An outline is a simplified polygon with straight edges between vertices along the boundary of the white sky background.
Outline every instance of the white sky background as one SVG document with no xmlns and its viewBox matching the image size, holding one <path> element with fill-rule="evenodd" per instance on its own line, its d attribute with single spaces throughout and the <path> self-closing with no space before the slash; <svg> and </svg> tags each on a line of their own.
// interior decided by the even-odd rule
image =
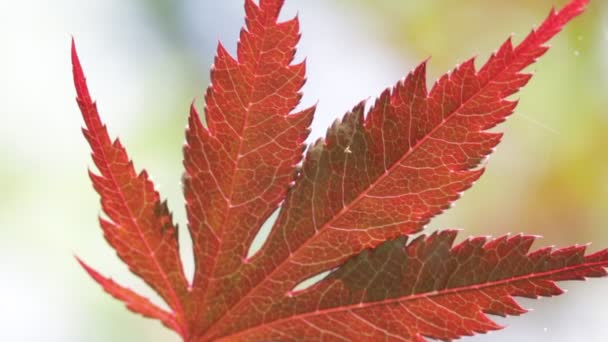
<svg viewBox="0 0 608 342">
<path fill-rule="evenodd" d="M 140 289 L 142 284 L 131 277 L 103 240 L 95 216 L 99 213 L 98 200 L 86 177 L 86 168 L 91 165 L 88 148 L 80 132 L 82 122 L 74 100 L 69 57 L 70 36 L 75 35 L 92 93 L 99 101 L 102 115 L 113 136 L 119 135 L 129 148 L 129 136 L 140 135 L 138 122 L 159 120 L 141 111 L 147 99 L 151 73 L 161 64 L 167 69 L 154 81 L 167 87 L 166 102 L 174 101 L 171 85 L 180 83 L 179 74 L 170 72 L 174 55 L 145 17 L 129 1 L 109 0 L 66 0 L 48 1 L 27 0 L 23 1 L 0 1 L 0 92 L 0 173 L 3 197 L 0 201 L 0 293 L 0 341 L 108 341 L 118 338 L 153 341 L 177 340 L 160 325 L 131 314 L 107 295 L 81 271 L 72 256 L 78 254 L 105 274 L 113 276 L 121 283 Z M 285 13 L 292 17 L 298 10 L 302 24 L 303 37 L 298 56 L 308 58 L 308 76 L 303 104 L 319 104 L 312 137 L 320 137 L 332 121 L 362 99 L 371 98 L 406 74 L 417 63 L 386 49 L 369 30 L 364 14 L 353 11 L 340 12 L 327 1 L 288 1 Z M 604 341 L 608 333 L 606 300 L 607 280 L 596 280 L 582 287 L 568 282 L 571 293 L 558 299 L 524 302 L 537 310 L 523 317 L 499 321 L 511 327 L 505 331 L 471 339 L 477 341 Z M 188 41 L 207 40 L 196 50 L 202 60 L 211 61 L 216 40 L 220 39 L 233 52 L 243 16 L 241 1 L 191 1 L 184 4 L 184 28 L 194 32 Z M 169 174 L 161 189 L 184 227 L 179 181 L 181 164 L 159 172 Z M 190 98 L 203 92 L 208 70 L 193 70 L 202 84 L 198 93 L 178 95 L 185 99 L 182 113 L 166 113 L 185 123 Z M 138 168 L 149 167 L 132 153 Z M 164 98 L 153 98 L 160 104 Z"/>
</svg>

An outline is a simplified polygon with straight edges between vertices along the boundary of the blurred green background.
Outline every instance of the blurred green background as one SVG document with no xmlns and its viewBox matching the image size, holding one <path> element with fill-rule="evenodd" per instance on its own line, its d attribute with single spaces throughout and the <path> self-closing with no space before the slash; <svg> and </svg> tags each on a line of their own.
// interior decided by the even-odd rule
<svg viewBox="0 0 608 342">
<path fill-rule="evenodd" d="M 178 341 L 157 322 L 128 313 L 122 305 L 108 296 L 78 268 L 73 256 L 78 255 L 105 274 L 158 300 L 149 289 L 127 272 L 103 239 L 95 217 L 100 213 L 98 198 L 91 187 L 85 171 L 91 166 L 88 148 L 79 130 L 83 123 L 74 101 L 69 54 L 70 37 L 74 34 L 93 94 L 112 135 L 121 137 L 139 169 L 145 167 L 160 187 L 182 228 L 186 226 L 180 184 L 183 135 L 189 103 L 196 97 L 202 107 L 200 96 L 208 84 L 208 70 L 219 38 L 233 51 L 243 19 L 242 1 L 178 0 L 54 0 L 0 1 L 0 35 L 3 47 L 0 57 L 0 298 L 4 309 L 0 311 L 0 341 Z M 608 245 L 608 154 L 604 152 L 608 141 L 608 1 L 594 0 L 586 13 L 551 42 L 552 50 L 531 69 L 536 75 L 520 95 L 521 102 L 514 116 L 497 130 L 507 132 L 503 142 L 489 160 L 486 175 L 448 212 L 434 220 L 430 228 L 464 228 L 462 236 L 527 232 L 544 236 L 539 245 L 561 245 L 592 242 L 591 251 Z M 565 0 L 474 0 L 466 1 L 434 0 L 418 1 L 396 0 L 287 0 L 284 17 L 300 14 L 303 36 L 298 57 L 307 56 L 309 75 L 302 107 L 320 101 L 311 139 L 321 136 L 328 125 L 361 99 L 370 98 L 401 78 L 420 61 L 430 56 L 429 82 L 472 55 L 478 55 L 478 65 L 512 33 L 517 42 L 543 19 L 552 5 L 561 6 Z M 608 280 L 594 280 L 585 284 L 567 283 L 569 295 L 549 300 L 522 302 L 536 310 L 522 318 L 497 319 L 509 329 L 472 339 L 479 341 L 605 341 L 608 333 Z M 180 236 L 187 270 L 193 269 L 185 230 Z"/>
</svg>

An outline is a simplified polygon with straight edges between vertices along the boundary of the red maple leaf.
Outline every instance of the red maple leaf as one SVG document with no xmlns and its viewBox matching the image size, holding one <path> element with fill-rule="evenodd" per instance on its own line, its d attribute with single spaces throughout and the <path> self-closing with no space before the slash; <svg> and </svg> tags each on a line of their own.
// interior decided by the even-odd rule
<svg viewBox="0 0 608 342">
<path fill-rule="evenodd" d="M 257 341 L 274 340 L 359 340 L 380 339 L 424 341 L 426 337 L 447 340 L 501 328 L 484 314 L 515 315 L 526 311 L 514 302 L 513 296 L 537 297 L 561 294 L 554 281 L 607 275 L 608 250 L 585 256 L 583 247 L 528 252 L 534 238 L 522 235 L 494 239 L 471 238 L 453 248 L 454 230 L 443 231 L 406 243 L 406 236 L 420 231 L 431 218 L 445 209 L 483 174 L 479 164 L 499 142 L 502 134 L 487 132 L 513 112 L 517 102 L 507 100 L 531 79 L 523 70 L 548 50 L 543 45 L 584 9 L 587 0 L 573 0 L 560 11 L 552 11 L 546 21 L 514 48 L 508 39 L 479 71 L 471 58 L 427 89 L 424 62 L 394 87 L 383 92 L 367 114 L 360 103 L 329 129 L 326 138 L 310 146 L 301 161 L 314 107 L 294 114 L 305 78 L 305 64 L 292 64 L 299 35 L 298 19 L 278 23 L 282 0 L 245 1 L 246 19 L 235 59 L 220 44 L 211 75 L 212 85 L 207 90 L 204 122 L 192 105 L 186 137 L 184 189 L 195 260 L 195 273 L 192 282 L 186 279 L 179 256 L 176 225 L 145 171 L 137 174 L 120 141 L 111 141 L 91 99 L 74 46 L 72 52 L 77 99 L 85 121 L 84 133 L 91 146 L 98 174 L 90 173 L 108 219 L 100 219 L 106 239 L 129 268 L 158 293 L 171 309 L 166 311 L 80 262 L 89 274 L 110 294 L 126 303 L 131 310 L 160 321 L 188 341 L 229 340 Z M 268 238 L 261 249 L 251 257 L 247 254 L 260 227 L 277 208 L 281 210 Z M 335 270 L 315 285 L 302 290 L 296 288 L 303 280 L 329 270 Z"/>
</svg>

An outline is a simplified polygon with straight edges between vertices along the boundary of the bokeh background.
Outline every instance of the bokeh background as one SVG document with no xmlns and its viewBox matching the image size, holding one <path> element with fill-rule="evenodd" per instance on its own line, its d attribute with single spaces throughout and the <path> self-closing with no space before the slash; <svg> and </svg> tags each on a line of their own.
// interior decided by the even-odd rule
<svg viewBox="0 0 608 342">
<path fill-rule="evenodd" d="M 91 187 L 85 171 L 91 166 L 88 147 L 80 132 L 82 122 L 74 100 L 69 57 L 70 36 L 75 36 L 91 89 L 113 136 L 120 136 L 139 168 L 145 167 L 160 186 L 182 228 L 186 226 L 180 185 L 182 136 L 189 104 L 195 96 L 199 100 L 208 83 L 208 70 L 219 38 L 233 51 L 243 19 L 242 1 L 180 0 L 25 0 L 0 2 L 0 304 L 0 341 L 178 341 L 157 322 L 128 313 L 120 303 L 110 298 L 75 264 L 75 254 L 122 283 L 157 298 L 119 262 L 102 237 L 96 217 L 100 212 L 98 198 Z M 522 100 L 515 115 L 497 130 L 507 132 L 503 142 L 489 160 L 486 175 L 449 211 L 432 222 L 431 228 L 464 228 L 462 236 L 525 232 L 545 236 L 538 245 L 560 245 L 593 242 L 590 251 L 608 245 L 608 136 L 608 1 L 594 0 L 586 13 L 552 41 L 553 49 L 531 69 L 537 75 L 519 96 Z M 420 61 L 430 56 L 429 82 L 467 58 L 477 54 L 480 63 L 511 34 L 519 42 L 533 25 L 540 23 L 552 5 L 563 5 L 565 0 L 429 0 L 423 1 L 391 0 L 287 0 L 284 18 L 300 13 L 303 35 L 298 58 L 307 57 L 309 70 L 303 105 L 319 104 L 310 140 L 320 136 L 333 120 L 362 99 L 371 99 L 387 86 L 392 85 Z M 523 316 L 497 320 L 510 328 L 463 341 L 606 341 L 608 337 L 608 279 L 561 284 L 571 292 L 558 298 L 522 302 L 536 311 Z M 180 236 L 187 269 L 193 270 L 186 230 Z"/>
</svg>

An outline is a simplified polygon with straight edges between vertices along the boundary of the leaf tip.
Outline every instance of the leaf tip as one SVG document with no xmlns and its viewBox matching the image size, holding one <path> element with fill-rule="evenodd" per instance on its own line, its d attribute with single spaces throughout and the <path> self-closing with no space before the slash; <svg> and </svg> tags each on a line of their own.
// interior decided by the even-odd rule
<svg viewBox="0 0 608 342">
<path fill-rule="evenodd" d="M 71 40 L 71 61 L 75 72 L 77 69 L 81 69 L 79 70 L 82 71 L 77 51 L 75 40 L 75 39 L 72 35 Z"/>
<path fill-rule="evenodd" d="M 90 95 L 86 83 L 86 79 L 78 54 L 74 37 L 72 37 L 71 42 L 71 57 L 73 76 L 73 81 L 76 89 L 78 101 L 81 101 L 87 103 L 91 103 Z"/>
<path fill-rule="evenodd" d="M 82 260 L 82 259 L 75 255 L 73 256 L 80 265 L 95 281 L 100 282 L 100 276 L 98 272 L 96 271 Z"/>
</svg>

